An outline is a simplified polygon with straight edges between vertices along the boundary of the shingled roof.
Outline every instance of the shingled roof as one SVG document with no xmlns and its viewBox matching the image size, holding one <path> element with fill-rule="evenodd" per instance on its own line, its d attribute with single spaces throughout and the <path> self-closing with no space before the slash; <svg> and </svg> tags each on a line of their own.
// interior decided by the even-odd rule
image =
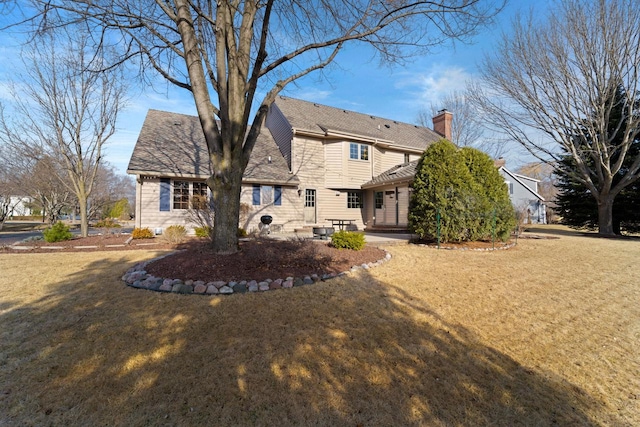
<svg viewBox="0 0 640 427">
<path fill-rule="evenodd" d="M 369 188 L 378 186 L 388 184 L 412 181 L 416 173 L 417 167 L 419 160 L 414 160 L 414 161 L 398 165 L 397 165 L 375 177 L 373 179 L 362 185 L 362 188 Z"/>
<path fill-rule="evenodd" d="M 282 96 L 279 96 L 274 103 L 287 119 L 294 130 L 300 130 L 322 134 L 334 133 L 355 135 L 375 139 L 411 149 L 423 150 L 432 143 L 441 139 L 441 135 L 428 128 L 347 110 Z"/>
<path fill-rule="evenodd" d="M 206 178 L 211 175 L 211 170 L 207 147 L 199 120 L 194 116 L 149 109 L 127 169 L 128 174 Z M 298 184 L 298 178 L 290 173 L 285 160 L 268 130 L 264 129 L 258 137 L 248 165 L 242 180 L 249 183 Z"/>
</svg>

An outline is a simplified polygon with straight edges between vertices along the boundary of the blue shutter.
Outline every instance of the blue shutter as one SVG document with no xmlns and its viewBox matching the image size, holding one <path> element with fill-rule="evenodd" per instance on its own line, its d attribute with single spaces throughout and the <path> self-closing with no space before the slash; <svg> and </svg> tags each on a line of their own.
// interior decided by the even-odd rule
<svg viewBox="0 0 640 427">
<path fill-rule="evenodd" d="M 274 189 L 275 189 L 274 194 L 274 205 L 278 206 L 282 205 L 282 187 L 280 186 L 275 186 Z"/>
<path fill-rule="evenodd" d="M 166 178 L 160 178 L 160 187 L 159 210 L 162 211 L 170 211 L 170 203 L 171 183 L 170 179 Z"/>
<path fill-rule="evenodd" d="M 260 205 L 260 185 L 256 184 L 254 184 L 253 187 L 253 205 Z"/>
</svg>

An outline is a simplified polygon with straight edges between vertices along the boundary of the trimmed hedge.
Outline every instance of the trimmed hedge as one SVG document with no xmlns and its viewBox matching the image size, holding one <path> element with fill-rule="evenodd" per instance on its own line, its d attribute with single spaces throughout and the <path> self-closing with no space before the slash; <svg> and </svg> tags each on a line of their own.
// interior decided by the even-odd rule
<svg viewBox="0 0 640 427">
<path fill-rule="evenodd" d="M 338 249 L 349 249 L 358 251 L 364 247 L 365 243 L 365 238 L 363 234 L 359 233 L 341 230 L 331 235 L 331 242 L 332 246 Z"/>
</svg>

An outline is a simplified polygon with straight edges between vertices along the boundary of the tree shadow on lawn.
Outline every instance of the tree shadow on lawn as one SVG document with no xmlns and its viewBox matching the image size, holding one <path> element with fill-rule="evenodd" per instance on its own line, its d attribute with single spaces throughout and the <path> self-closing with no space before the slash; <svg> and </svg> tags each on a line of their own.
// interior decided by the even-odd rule
<svg viewBox="0 0 640 427">
<path fill-rule="evenodd" d="M 597 425 L 589 415 L 599 411 L 601 404 L 562 379 L 527 369 L 505 354 L 484 345 L 469 330 L 440 318 L 436 311 L 391 284 L 379 283 L 364 271 L 357 276 L 299 288 L 254 294 L 209 297 L 165 294 L 125 287 L 119 277 L 132 263 L 126 257 L 101 260 L 53 285 L 49 293 L 31 304 L 13 307 L 1 315 L 3 350 L 0 359 L 0 424 L 232 425 Z"/>
</svg>

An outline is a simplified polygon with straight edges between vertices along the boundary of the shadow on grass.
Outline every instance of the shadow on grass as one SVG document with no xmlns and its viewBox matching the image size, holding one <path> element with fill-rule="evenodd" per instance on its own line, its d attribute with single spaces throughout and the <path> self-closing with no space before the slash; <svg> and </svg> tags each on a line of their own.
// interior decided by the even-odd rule
<svg viewBox="0 0 640 427">
<path fill-rule="evenodd" d="M 101 260 L 53 285 L 49 293 L 27 305 L 17 305 L 0 315 L 2 350 L 0 357 L 0 424 L 179 425 L 596 425 L 587 413 L 597 412 L 600 404 L 561 379 L 530 370 L 508 356 L 481 343 L 470 331 L 443 318 L 423 301 L 417 300 L 392 284 L 380 283 L 367 275 L 288 290 L 223 297 L 182 296 L 126 288 L 118 278 L 132 263 L 124 257 Z"/>
<path fill-rule="evenodd" d="M 618 240 L 640 240 L 640 236 L 636 235 L 617 235 L 611 236 L 601 235 L 596 231 L 584 229 L 573 229 L 568 227 L 553 225 L 549 226 L 541 225 L 526 227 L 525 232 L 533 234 L 551 235 L 560 236 L 580 237 L 601 238 Z"/>
</svg>

